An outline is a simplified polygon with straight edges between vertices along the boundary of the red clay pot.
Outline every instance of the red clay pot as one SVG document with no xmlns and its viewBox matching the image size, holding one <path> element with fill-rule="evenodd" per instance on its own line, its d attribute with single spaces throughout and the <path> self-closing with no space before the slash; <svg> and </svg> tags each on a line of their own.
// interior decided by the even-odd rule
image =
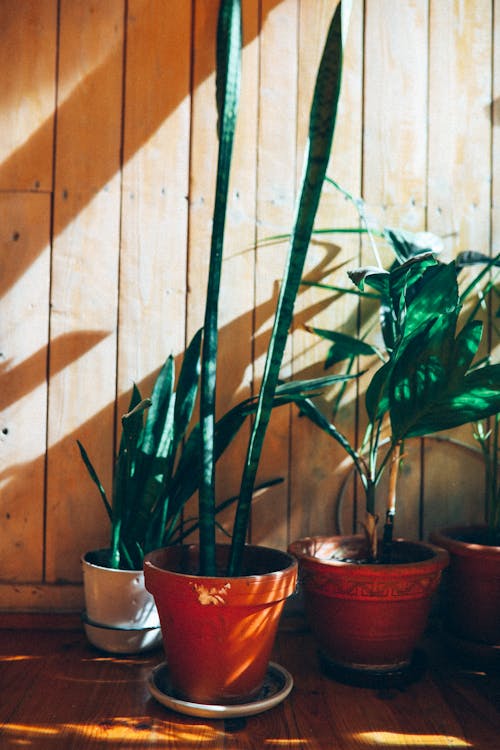
<svg viewBox="0 0 500 750">
<path fill-rule="evenodd" d="M 409 666 L 415 648 L 425 629 L 433 595 L 439 583 L 441 572 L 448 562 L 448 556 L 446 552 L 430 545 L 400 541 L 394 542 L 395 558 L 406 561 L 390 564 L 371 564 L 360 562 L 365 549 L 365 539 L 360 536 L 344 537 L 343 536 L 306 538 L 292 543 L 288 549 L 299 561 L 299 569 L 304 591 L 306 612 L 321 653 L 330 666 L 359 673 L 393 673 Z"/>
<path fill-rule="evenodd" d="M 486 525 L 448 527 L 431 534 L 431 540 L 448 551 L 450 558 L 450 566 L 446 576 L 446 600 L 444 609 L 445 627 L 447 631 L 460 639 L 500 647 L 500 547 L 481 543 L 486 537 Z"/>
<path fill-rule="evenodd" d="M 198 575 L 198 546 L 170 546 L 150 553 L 145 558 L 144 567 L 146 588 L 153 594 L 160 617 L 164 646 L 172 684 L 177 697 L 197 703 L 212 704 L 244 703 L 255 697 L 261 688 L 266 674 L 280 616 L 286 599 L 295 591 L 297 578 L 297 562 L 287 553 L 263 547 L 248 546 L 245 551 L 244 567 L 245 575 L 233 578 L 224 576 L 208 577 Z M 229 551 L 229 545 L 217 545 L 218 570 L 224 571 Z"/>
</svg>

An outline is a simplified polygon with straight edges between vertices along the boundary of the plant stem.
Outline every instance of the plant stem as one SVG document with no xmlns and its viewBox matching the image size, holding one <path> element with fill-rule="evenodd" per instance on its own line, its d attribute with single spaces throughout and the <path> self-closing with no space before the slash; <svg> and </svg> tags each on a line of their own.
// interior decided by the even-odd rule
<svg viewBox="0 0 500 750">
<path fill-rule="evenodd" d="M 394 517 L 396 510 L 396 489 L 401 450 L 401 444 L 398 442 L 392 451 L 392 455 L 389 476 L 389 486 L 386 513 L 383 536 L 383 558 L 386 559 L 390 554 L 393 536 Z"/>
</svg>

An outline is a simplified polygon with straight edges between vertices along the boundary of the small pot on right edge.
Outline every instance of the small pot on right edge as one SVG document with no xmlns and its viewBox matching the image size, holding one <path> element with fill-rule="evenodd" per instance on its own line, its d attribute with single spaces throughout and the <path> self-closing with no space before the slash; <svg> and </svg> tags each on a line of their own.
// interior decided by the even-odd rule
<svg viewBox="0 0 500 750">
<path fill-rule="evenodd" d="M 483 667 L 500 666 L 500 546 L 488 544 L 486 525 L 448 527 L 432 533 L 430 537 L 432 542 L 447 550 L 450 556 L 450 565 L 444 580 L 443 623 L 448 642 L 455 652 L 469 661 L 473 661 Z"/>
</svg>

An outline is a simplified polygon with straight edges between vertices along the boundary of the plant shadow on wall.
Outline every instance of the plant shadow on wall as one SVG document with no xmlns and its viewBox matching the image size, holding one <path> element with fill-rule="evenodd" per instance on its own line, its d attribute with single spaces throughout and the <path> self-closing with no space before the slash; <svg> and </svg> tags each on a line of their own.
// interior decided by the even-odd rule
<svg viewBox="0 0 500 750">
<path fill-rule="evenodd" d="M 190 72 L 191 58 L 188 45 L 194 20 L 184 0 L 175 0 L 179 10 L 171 9 L 176 16 L 185 20 L 185 56 L 178 55 L 175 46 L 165 45 L 166 26 L 147 0 L 134 3 L 134 13 L 128 17 L 127 44 L 129 53 L 140 54 L 138 69 L 127 71 L 140 81 L 149 80 L 152 86 L 138 85 L 128 92 L 129 100 L 124 112 L 125 140 L 124 161 L 120 163 L 121 122 L 115 116 L 122 113 L 123 32 L 115 27 L 116 11 L 111 4 L 103 4 L 98 14 L 92 13 L 92 34 L 110 36 L 110 28 L 113 33 L 108 54 L 99 56 L 97 65 L 89 54 L 86 70 L 77 56 L 71 55 L 59 69 L 55 70 L 55 50 L 48 50 L 54 61 L 54 67 L 44 66 L 51 78 L 39 83 L 43 89 L 52 92 L 57 72 L 69 92 L 57 105 L 57 109 L 9 155 L 0 163 L 0 185 L 6 188 L 18 185 L 19 175 L 29 175 L 22 187 L 36 191 L 46 191 L 52 187 L 52 160 L 45 156 L 52 153 L 54 117 L 57 112 L 59 138 L 63 136 L 65 123 L 77 128 L 84 141 L 79 140 L 77 149 L 73 141 L 64 157 L 72 160 L 72 185 L 60 184 L 55 187 L 75 197 L 71 204 L 72 210 L 56 218 L 55 234 L 60 233 L 111 180 L 120 169 L 144 146 L 182 102 L 186 99 L 215 71 L 215 59 L 213 53 L 196 56 L 193 84 L 190 89 Z M 15 265 L 5 267 L 0 282 L 0 298 L 36 259 L 45 246 L 44 242 L 19 258 L 18 251 Z M 260 32 L 267 16 L 283 0 L 270 0 L 258 22 L 247 25 L 248 34 L 243 43 L 249 45 Z M 212 50 L 217 9 L 216 5 L 204 19 L 202 48 Z M 66 39 L 78 39 L 81 33 L 80 17 L 62 17 Z M 7 109 L 17 106 L 20 96 L 31 97 L 33 92 L 16 90 L 16 101 L 3 100 L 0 93 L 0 107 Z M 58 165 L 58 143 L 56 139 L 56 169 L 63 181 L 64 164 Z M 127 130 L 127 114 L 135 126 Z M 163 77 L 167 69 L 169 73 L 167 88 Z M 111 104 L 116 109 L 110 114 Z M 174 37 L 180 37 L 178 28 Z"/>
<path fill-rule="evenodd" d="M 68 527 L 78 527 L 82 550 L 101 542 L 104 546 L 108 539 L 108 534 L 104 527 L 102 511 L 88 484 L 88 478 L 78 455 L 77 439 L 87 446 L 93 446 L 97 436 L 109 433 L 115 420 L 116 406 L 111 403 L 58 442 L 50 447 L 48 451 L 52 464 L 68 474 L 67 479 L 68 492 L 67 505 L 58 512 L 67 512 Z M 7 360 L 0 370 L 1 400 L 3 409 L 24 397 L 43 383 L 42 375 L 45 371 L 46 351 L 40 350 L 32 358 L 11 369 Z M 41 456 L 30 462 L 11 464 L 0 472 L 5 507 L 15 506 L 14 498 L 28 496 L 33 478 L 43 472 L 45 457 Z M 107 336 L 110 332 L 83 331 L 63 336 L 50 345 L 59 349 L 61 369 L 74 362 Z M 244 329 L 250 331 L 253 312 L 249 312 L 232 321 L 220 329 L 221 347 Z M 64 566 L 66 580 L 80 581 L 81 573 L 79 561 L 76 556 L 73 562 L 66 560 Z M 110 466 L 113 460 L 112 445 L 99 447 L 99 464 Z M 276 301 L 274 297 L 258 307 L 260 319 L 269 321 Z M 152 385 L 160 371 L 156 371 L 137 384 L 143 395 L 150 395 Z M 312 270 L 315 278 L 328 271 L 330 253 L 335 253 L 335 247 L 329 247 L 321 266 Z M 302 311 L 301 317 L 304 321 L 312 318 L 327 302 L 320 302 Z M 266 331 L 260 333 L 254 341 L 256 352 L 265 351 Z M 120 414 L 125 414 L 130 396 L 125 393 L 118 397 L 118 409 Z M 179 371 L 183 355 L 175 356 L 175 370 Z M 21 570 L 12 572 L 12 580 L 16 579 Z M 238 375 L 241 382 L 243 376 L 243 363 Z M 10 543 L 15 544 L 19 541 L 11 537 L 9 532 Z M 233 364 L 233 374 L 237 370 L 239 362 Z M 299 372 L 297 377 L 308 376 Z M 6 579 L 2 570 L 0 577 Z"/>
<path fill-rule="evenodd" d="M 52 37 L 62 47 L 59 68 L 55 68 L 56 50 L 44 45 L 44 63 L 36 71 L 46 71 L 46 79 L 36 78 L 37 92 L 48 91 L 53 102 L 54 80 L 58 74 L 59 99 L 56 113 L 52 112 L 16 146 L 12 153 L 4 155 L 0 168 L 0 183 L 3 187 L 30 190 L 30 202 L 18 201 L 23 215 L 7 213 L 7 224 L 11 223 L 12 251 L 5 254 L 0 281 L 0 296 L 5 297 L 35 263 L 49 245 L 49 215 L 46 219 L 47 232 L 34 235 L 23 224 L 34 200 L 50 205 L 48 194 L 55 184 L 54 240 L 71 225 L 98 194 L 107 190 L 112 179 L 150 140 L 168 118 L 214 71 L 214 55 L 196 55 L 191 83 L 191 26 L 196 20 L 201 50 L 212 49 L 216 10 L 215 4 L 200 23 L 200 14 L 208 12 L 204 4 L 193 5 L 196 18 L 191 18 L 191 4 L 180 0 L 178 17 L 183 19 L 186 45 L 185 55 L 178 55 L 175 46 L 165 44 L 165 28 L 149 2 L 135 2 L 128 16 L 126 72 L 122 48 L 124 12 L 116 13 L 117 4 L 102 4 L 96 9 L 86 8 L 92 17 L 81 18 L 66 5 L 61 10 L 61 39 L 57 40 L 55 15 L 44 16 L 43 8 L 39 6 L 38 28 L 43 29 L 53 22 Z M 4 399 L 20 399 L 46 382 L 48 359 L 50 355 L 51 379 L 63 371 L 112 333 L 98 323 L 97 330 L 87 330 L 82 319 L 76 332 L 57 336 L 12 369 L 8 369 L 12 354 L 4 349 L 5 362 L 2 371 Z M 15 497 L 31 498 L 31 482 L 43 483 L 44 457 L 35 460 L 2 467 L 2 479 L 9 483 L 2 496 L 2 503 L 13 516 L 21 512 Z M 78 433 L 84 440 L 98 434 L 112 432 L 115 418 L 114 405 L 95 415 Z M 35 91 L 25 89 L 28 79 L 20 77 L 18 84 L 7 89 L 16 92 L 15 101 L 3 90 L 1 105 L 4 110 L 17 106 L 20 96 L 29 101 Z M 246 25 L 244 43 L 249 45 L 259 32 L 267 14 L 280 4 L 280 0 L 272 0 L 266 4 L 261 17 Z M 61 471 L 75 438 L 75 433 L 50 449 Z M 127 106 L 123 109 L 124 126 L 123 161 L 120 154 L 123 75 L 128 75 Z M 81 55 L 69 54 L 64 40 L 81 38 Z M 91 27 L 93 38 L 111 40 L 97 48 L 84 34 Z M 5 6 L 5 29 L 19 21 Z M 55 144 L 55 181 L 52 174 L 54 135 L 54 119 L 57 115 L 57 130 Z M 43 510 L 36 510 L 36 529 L 42 534 Z M 65 577 L 78 579 L 77 568 L 60 573 Z M 162 76 L 161 70 L 170 70 L 171 77 L 167 82 Z M 74 480 L 68 467 L 69 488 L 74 488 Z M 77 509 L 73 522 L 78 525 L 81 515 Z M 5 577 L 15 579 L 20 571 L 14 571 Z M 16 539 L 15 546 L 24 545 L 27 540 Z M 152 86 L 142 86 L 142 80 L 151 80 Z M 50 304 L 47 281 L 46 310 Z M 37 419 L 44 419 L 43 413 L 37 408 Z M 174 38 L 182 37 L 177 27 Z M 106 460 L 111 465 L 111 450 Z M 79 325 L 75 311 L 75 329 Z M 75 149 L 75 132 L 79 135 Z M 19 528 L 25 523 L 19 518 Z"/>
</svg>

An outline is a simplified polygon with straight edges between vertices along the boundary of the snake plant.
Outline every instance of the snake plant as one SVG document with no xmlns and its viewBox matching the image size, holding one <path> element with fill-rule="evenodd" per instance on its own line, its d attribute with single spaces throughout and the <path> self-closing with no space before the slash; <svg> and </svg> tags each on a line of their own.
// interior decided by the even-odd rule
<svg viewBox="0 0 500 750">
<path fill-rule="evenodd" d="M 296 215 L 278 301 L 243 472 L 234 525 L 228 574 L 233 575 L 240 573 L 243 549 L 246 541 L 251 502 L 264 439 L 274 401 L 284 351 L 310 239 L 331 149 L 340 89 L 343 46 L 349 3 L 344 1 L 338 5 L 332 19 L 317 76 L 310 117 L 310 123 L 304 170 L 296 211 Z M 219 292 L 229 176 L 239 92 L 241 52 L 241 9 L 239 0 L 223 0 L 220 8 L 217 45 L 217 97 L 219 148 L 216 190 L 206 306 L 202 361 L 200 418 L 203 443 L 203 475 L 200 490 L 199 512 L 201 572 L 206 575 L 215 575 L 215 479 L 214 442 L 218 309 Z"/>
<path fill-rule="evenodd" d="M 143 399 L 135 386 L 129 409 L 122 419 L 123 429 L 110 502 L 83 446 L 79 443 L 82 458 L 100 493 L 111 521 L 111 566 L 140 568 L 145 552 L 183 538 L 178 523 L 186 502 L 198 489 L 199 511 L 194 526 L 188 523 L 189 531 L 198 528 L 200 545 L 200 574 L 217 575 L 215 561 L 217 513 L 233 500 L 237 505 L 228 574 L 235 575 L 240 571 L 257 471 L 266 430 L 272 408 L 293 402 L 299 404 L 318 390 L 351 375 L 330 375 L 310 380 L 279 383 L 279 373 L 331 148 L 340 88 L 343 46 L 349 2 L 339 3 L 332 19 L 318 73 L 311 111 L 309 134 L 302 182 L 261 387 L 257 395 L 242 402 L 217 421 L 215 417 L 218 340 L 218 313 L 228 190 L 241 75 L 241 0 L 221 0 L 217 30 L 216 89 L 219 144 L 208 280 L 203 329 L 198 332 L 186 351 L 176 389 L 173 358 L 169 357 L 159 374 L 150 399 Z M 215 471 L 217 460 L 250 414 L 254 416 L 238 497 L 215 503 Z M 199 387 L 199 422 L 187 433 Z"/>
</svg>

